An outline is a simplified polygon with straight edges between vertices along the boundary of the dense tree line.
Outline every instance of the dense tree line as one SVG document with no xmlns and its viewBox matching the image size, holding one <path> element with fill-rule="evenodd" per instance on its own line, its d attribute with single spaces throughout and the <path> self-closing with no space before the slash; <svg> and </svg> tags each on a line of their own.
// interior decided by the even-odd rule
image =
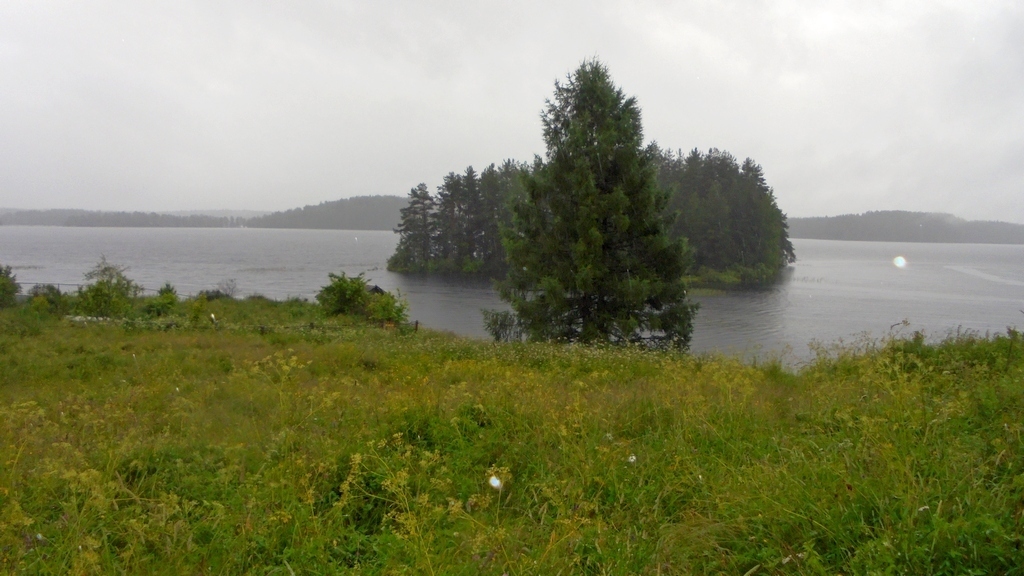
<svg viewBox="0 0 1024 576">
<path fill-rule="evenodd" d="M 870 241 L 962 243 L 1024 244 L 1024 225 L 993 221 L 969 221 L 948 214 L 899 211 L 873 211 L 862 214 L 851 214 L 828 217 L 794 218 L 790 220 L 791 236 L 795 238 Z"/>
<path fill-rule="evenodd" d="M 215 216 L 198 214 L 182 215 L 149 212 L 103 211 L 92 211 L 76 209 L 51 209 L 49 210 L 17 210 L 0 215 L 0 225 L 95 227 L 194 227 L 198 228 L 219 227 L 239 227 L 245 224 L 247 218 L 232 216 Z"/>
<path fill-rule="evenodd" d="M 53 226 L 84 227 L 174 227 L 207 228 L 239 227 L 245 225 L 246 219 L 241 217 L 201 215 L 197 214 L 185 215 L 176 215 L 163 213 L 141 212 L 92 211 L 72 209 L 53 209 L 51 210 L 25 210 L 14 211 L 0 216 L 0 225 Z"/>
<path fill-rule="evenodd" d="M 63 225 L 71 227 L 167 227 L 212 228 L 240 227 L 245 224 L 245 218 L 227 217 L 219 217 L 203 215 L 193 215 L 181 216 L 168 214 L 136 212 L 86 212 L 68 216 Z"/>
<path fill-rule="evenodd" d="M 730 153 L 714 148 L 703 154 L 696 149 L 687 154 L 658 150 L 658 182 L 672 197 L 667 209 L 676 216 L 671 232 L 673 236 L 687 238 L 693 250 L 695 272 L 700 276 L 723 272 L 732 274 L 742 284 L 760 284 L 773 280 L 781 269 L 796 259 L 788 234 L 786 216 L 777 205 L 772 188 L 767 184 L 761 167 L 748 157 L 741 165 Z"/>
<path fill-rule="evenodd" d="M 688 272 L 712 283 L 755 285 L 770 282 L 796 256 L 789 238 L 786 215 L 778 208 L 772 188 L 766 183 L 762 168 L 748 157 L 741 165 L 730 153 L 713 149 L 704 154 L 696 150 L 686 154 L 649 147 L 658 185 L 670 198 L 661 211 L 670 222 L 669 232 L 671 239 L 685 239 L 692 252 L 692 266 Z M 507 162 L 499 168 L 491 166 L 478 176 L 471 166 L 464 174 L 449 173 L 433 195 L 424 183 L 409 191 L 409 205 L 401 211 L 401 222 L 396 230 L 400 235 L 398 247 L 388 263 L 392 271 L 438 271 L 460 273 L 482 272 L 499 278 L 506 270 L 506 256 L 499 229 L 511 226 L 511 208 L 524 194 L 523 181 L 529 182 L 537 167 Z"/>
<path fill-rule="evenodd" d="M 505 253 L 501 240 L 500 228 L 511 223 L 511 202 L 522 194 L 521 176 L 528 169 L 524 166 L 509 159 L 498 166 L 491 164 L 478 174 L 471 165 L 462 174 L 449 173 L 433 195 L 423 182 L 409 192 L 408 205 L 400 210 L 401 220 L 395 231 L 401 235 L 395 252 L 388 262 L 389 270 L 411 272 L 480 273 L 497 277 L 505 272 Z"/>
</svg>

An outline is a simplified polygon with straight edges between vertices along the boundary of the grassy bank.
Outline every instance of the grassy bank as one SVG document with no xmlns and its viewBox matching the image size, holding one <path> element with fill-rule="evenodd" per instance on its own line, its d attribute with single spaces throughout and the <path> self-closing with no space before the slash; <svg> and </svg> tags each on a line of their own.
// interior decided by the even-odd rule
<svg viewBox="0 0 1024 576">
<path fill-rule="evenodd" d="M 912 339 L 826 353 L 795 374 L 773 363 L 752 367 L 727 358 L 532 344 L 495 345 L 426 331 L 385 330 L 346 320 L 325 320 L 314 306 L 298 302 L 214 300 L 207 305 L 218 324 L 201 317 L 78 324 L 21 308 L 0 313 L 0 571 L 36 573 L 204 573 L 635 574 L 1021 573 L 1024 501 L 1024 344 L 1018 336 L 983 339 L 964 337 L 933 346 Z"/>
</svg>

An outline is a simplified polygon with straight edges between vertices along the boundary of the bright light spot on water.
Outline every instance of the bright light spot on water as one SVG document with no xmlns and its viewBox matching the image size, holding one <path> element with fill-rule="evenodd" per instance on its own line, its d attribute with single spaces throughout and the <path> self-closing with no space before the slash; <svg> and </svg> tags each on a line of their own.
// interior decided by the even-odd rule
<svg viewBox="0 0 1024 576">
<path fill-rule="evenodd" d="M 501 490 L 502 486 L 502 481 L 496 476 L 491 476 L 489 480 L 489 485 L 495 489 Z"/>
<path fill-rule="evenodd" d="M 902 256 L 898 256 L 893 259 L 893 264 L 898 268 L 903 269 L 907 264 L 906 259 Z"/>
</svg>

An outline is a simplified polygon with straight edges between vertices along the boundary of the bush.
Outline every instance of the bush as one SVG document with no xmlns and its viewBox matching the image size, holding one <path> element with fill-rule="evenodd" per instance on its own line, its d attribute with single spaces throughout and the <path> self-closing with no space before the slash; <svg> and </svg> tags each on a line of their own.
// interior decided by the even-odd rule
<svg viewBox="0 0 1024 576">
<path fill-rule="evenodd" d="M 111 317 L 125 316 L 130 312 L 134 301 L 140 294 L 142 290 L 140 286 L 125 276 L 126 267 L 119 266 L 109 263 L 104 256 L 94 268 L 85 274 L 85 279 L 94 283 L 78 290 L 77 310 L 86 316 Z"/>
<path fill-rule="evenodd" d="M 16 281 L 16 277 L 12 272 L 11 266 L 0 266 L 0 308 L 13 307 L 16 302 L 16 295 L 21 292 L 21 286 Z"/>
<path fill-rule="evenodd" d="M 768 267 L 763 262 L 751 267 L 737 267 L 741 282 L 744 287 L 762 287 L 770 285 L 778 278 L 780 270 Z"/>
<path fill-rule="evenodd" d="M 493 337 L 495 342 L 502 342 L 521 341 L 524 334 L 524 330 L 517 316 L 512 311 L 501 311 L 481 309 L 485 330 Z"/>
<path fill-rule="evenodd" d="M 37 285 L 30 289 L 28 293 L 31 299 L 30 306 L 35 310 L 39 312 L 62 315 L 70 311 L 72 305 L 71 298 L 63 293 L 55 286 L 51 284 Z"/>
<path fill-rule="evenodd" d="M 238 291 L 236 281 L 232 279 L 222 281 L 217 284 L 216 288 L 208 290 L 202 290 L 196 296 L 204 296 L 207 301 L 213 301 L 221 299 L 235 299 Z"/>
<path fill-rule="evenodd" d="M 339 274 L 329 274 L 330 284 L 324 286 L 315 297 L 328 315 L 358 315 L 375 322 L 403 323 L 407 321 L 408 304 L 405 299 L 375 287 L 371 291 L 363 274 L 350 278 L 343 272 Z"/>
<path fill-rule="evenodd" d="M 367 308 L 367 314 L 370 320 L 377 322 L 381 322 L 402 323 L 407 321 L 408 304 L 405 299 L 387 292 L 371 295 Z"/>
<path fill-rule="evenodd" d="M 208 299 L 204 293 L 200 292 L 191 302 L 188 307 L 189 313 L 189 321 L 194 326 L 198 325 L 208 314 Z"/>
<path fill-rule="evenodd" d="M 208 301 L 213 301 L 221 299 L 232 299 L 229 295 L 223 292 L 218 289 L 214 289 L 210 290 L 203 290 L 198 292 L 196 297 L 204 297 Z"/>
<path fill-rule="evenodd" d="M 179 302 L 178 296 L 175 288 L 169 282 L 160 288 L 156 297 L 151 299 L 144 305 L 143 310 L 147 316 L 158 317 L 168 315 L 172 312 Z"/>
<path fill-rule="evenodd" d="M 370 295 L 367 287 L 367 283 L 362 273 L 354 277 L 347 277 L 343 271 L 340 275 L 329 274 L 330 283 L 322 288 L 315 297 L 328 315 L 353 314 L 365 315 L 370 301 Z"/>
</svg>

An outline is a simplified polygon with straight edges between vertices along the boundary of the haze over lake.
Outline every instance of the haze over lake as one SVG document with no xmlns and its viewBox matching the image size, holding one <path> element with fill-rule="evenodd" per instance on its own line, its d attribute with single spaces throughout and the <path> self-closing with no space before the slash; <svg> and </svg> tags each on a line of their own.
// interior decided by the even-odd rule
<svg viewBox="0 0 1024 576">
<path fill-rule="evenodd" d="M 772 289 L 694 298 L 702 305 L 696 319 L 692 348 L 695 352 L 720 351 L 748 356 L 785 351 L 796 361 L 810 357 L 808 343 L 855 339 L 866 333 L 877 338 L 893 331 L 924 330 L 935 338 L 955 330 L 1003 331 L 1009 326 L 1024 326 L 1024 245 L 1011 245 L 857 242 L 793 239 L 798 261 L 785 273 L 783 281 Z M 0 230 L 0 263 L 11 266 L 25 290 L 35 283 L 63 284 L 71 290 L 103 255 L 113 263 L 130 266 L 127 275 L 150 290 L 170 281 L 183 295 L 214 288 L 219 282 L 234 278 L 241 296 L 256 293 L 273 298 L 302 297 L 312 299 L 331 272 L 364 273 L 372 284 L 400 292 L 410 301 L 410 318 L 433 328 L 484 338 L 480 308 L 505 308 L 488 283 L 389 273 L 384 266 L 397 241 L 397 235 L 384 231 L 241 229 L 98 228 L 2 226 Z"/>
</svg>

